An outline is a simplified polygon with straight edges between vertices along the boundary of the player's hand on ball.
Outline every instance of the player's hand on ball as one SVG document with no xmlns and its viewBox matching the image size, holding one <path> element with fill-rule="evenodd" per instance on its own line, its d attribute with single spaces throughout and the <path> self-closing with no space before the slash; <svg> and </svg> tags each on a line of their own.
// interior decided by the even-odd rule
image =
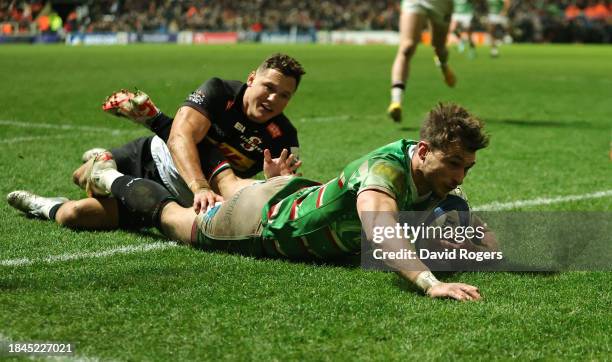
<svg viewBox="0 0 612 362">
<path fill-rule="evenodd" d="M 450 250 L 455 249 L 465 249 L 469 251 L 477 252 L 482 251 L 487 251 L 487 249 L 481 246 L 475 244 L 470 240 L 466 239 L 461 242 L 450 241 L 442 239 L 437 241 L 438 245 L 436 245 L 437 250 L 442 250 L 446 249 Z"/>
<path fill-rule="evenodd" d="M 293 175 L 296 171 L 301 165 L 302 161 L 296 159 L 296 158 L 293 154 L 289 155 L 288 149 L 283 149 L 280 156 L 277 158 L 272 159 L 271 153 L 268 149 L 264 149 L 264 163 L 263 167 L 265 178 L 268 179 L 272 177 L 281 176 Z"/>
<path fill-rule="evenodd" d="M 481 296 L 477 287 L 462 283 L 442 283 L 435 285 L 428 289 L 426 294 L 433 298 L 450 298 L 462 301 L 471 301 L 480 300 Z"/>
<path fill-rule="evenodd" d="M 194 201 L 193 205 L 195 213 L 198 214 L 202 211 L 206 210 L 208 206 L 213 206 L 217 202 L 223 202 L 223 197 L 217 194 L 210 189 L 206 188 L 202 188 L 194 193 Z"/>
</svg>

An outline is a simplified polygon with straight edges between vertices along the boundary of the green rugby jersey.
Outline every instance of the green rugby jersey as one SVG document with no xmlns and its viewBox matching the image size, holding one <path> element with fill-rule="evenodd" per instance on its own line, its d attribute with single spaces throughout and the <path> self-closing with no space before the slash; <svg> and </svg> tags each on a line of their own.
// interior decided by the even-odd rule
<svg viewBox="0 0 612 362">
<path fill-rule="evenodd" d="M 504 1 L 502 0 L 487 0 L 488 9 L 488 13 L 491 14 L 500 14 L 502 11 L 504 7 Z"/>
<path fill-rule="evenodd" d="M 322 185 L 302 178 L 294 178 L 265 205 L 262 217 L 264 248 L 267 254 L 292 258 L 311 257 L 329 258 L 342 255 L 359 253 L 361 246 L 361 224 L 356 208 L 357 196 L 359 192 L 372 189 L 382 191 L 395 199 L 400 210 L 413 210 L 412 205 L 425 198 L 419 198 L 411 176 L 409 151 L 410 147 L 416 145 L 417 141 L 400 140 L 377 149 L 361 158 L 352 162 L 342 170 L 339 176 Z"/>
<path fill-rule="evenodd" d="M 472 0 L 454 0 L 454 9 L 453 13 L 458 14 L 472 14 L 473 12 L 473 5 L 471 1 Z"/>
</svg>

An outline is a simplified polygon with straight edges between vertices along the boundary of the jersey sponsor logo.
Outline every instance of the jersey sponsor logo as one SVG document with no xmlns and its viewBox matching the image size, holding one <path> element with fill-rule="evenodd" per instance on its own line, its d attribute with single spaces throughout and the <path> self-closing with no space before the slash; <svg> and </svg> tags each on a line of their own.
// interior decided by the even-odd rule
<svg viewBox="0 0 612 362">
<path fill-rule="evenodd" d="M 270 122 L 266 128 L 266 129 L 272 138 L 275 139 L 281 137 L 283 133 L 282 132 L 279 126 L 273 122 Z"/>
<path fill-rule="evenodd" d="M 232 166 L 234 168 L 239 171 L 245 171 L 254 165 L 255 161 L 249 158 L 231 146 L 225 143 L 219 143 L 218 148 L 224 156 Z"/>
<path fill-rule="evenodd" d="M 246 127 L 239 122 L 237 122 L 234 124 L 234 128 L 242 133 L 244 133 L 246 129 Z"/>
<path fill-rule="evenodd" d="M 406 188 L 405 179 L 405 174 L 399 169 L 392 166 L 384 162 L 380 162 L 373 165 L 370 172 L 372 174 L 382 178 L 383 179 L 389 181 L 394 188 L 393 192 L 394 191 L 401 195 L 404 194 Z"/>
<path fill-rule="evenodd" d="M 259 146 L 262 142 L 261 138 L 255 136 L 247 137 L 243 135 L 241 135 L 240 139 L 242 140 L 241 147 L 246 151 L 250 152 L 254 150 L 256 150 L 260 152 L 264 152 L 263 151 Z"/>
<path fill-rule="evenodd" d="M 205 96 L 200 90 L 196 90 L 189 95 L 187 100 L 191 102 L 195 103 L 199 105 L 203 105 L 205 97 Z"/>
</svg>

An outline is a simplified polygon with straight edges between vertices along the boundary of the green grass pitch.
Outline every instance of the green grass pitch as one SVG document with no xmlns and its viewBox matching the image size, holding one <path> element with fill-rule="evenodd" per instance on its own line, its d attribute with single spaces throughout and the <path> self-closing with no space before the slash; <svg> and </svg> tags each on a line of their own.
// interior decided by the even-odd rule
<svg viewBox="0 0 612 362">
<path fill-rule="evenodd" d="M 136 46 L 120 47 L 0 46 L 0 194 L 23 188 L 45 195 L 83 196 L 69 178 L 84 150 L 96 146 L 115 146 L 147 133 L 133 124 L 103 114 L 99 107 L 106 95 L 119 88 L 135 86 L 149 93 L 161 109 L 172 114 L 188 93 L 210 76 L 242 80 L 265 56 L 280 50 L 299 58 L 308 72 L 287 112 L 300 133 L 304 175 L 323 181 L 335 176 L 344 164 L 365 152 L 399 138 L 414 138 L 425 112 L 438 101 L 457 101 L 484 119 L 492 136 L 491 147 L 479 153 L 477 165 L 466 179 L 465 187 L 473 205 L 582 194 L 612 190 L 612 162 L 608 157 L 612 132 L 612 46 L 503 46 L 500 59 L 490 59 L 483 47 L 473 61 L 452 49 L 451 62 L 459 78 L 456 89 L 447 89 L 433 64 L 431 48 L 422 46 L 416 54 L 407 91 L 404 122 L 396 126 L 384 116 L 389 96 L 389 72 L 396 48 L 383 46 Z M 512 359 L 609 360 L 612 350 L 612 280 L 610 272 L 576 272 L 547 275 L 516 273 L 463 273 L 442 277 L 448 281 L 461 281 L 479 286 L 485 299 L 477 304 L 428 299 L 390 273 L 367 272 L 357 268 L 303 264 L 196 251 L 183 246 L 144 252 L 15 266 L 0 266 L 0 339 L 19 341 L 67 341 L 76 343 L 77 357 L 119 360 L 227 360 L 263 359 L 288 360 Z M 160 236 L 113 232 L 74 232 L 43 221 L 25 218 L 1 201 L 0 206 L 0 261 L 24 258 L 39 260 L 56 255 L 86 253 L 159 243 Z M 573 210 L 612 211 L 611 196 L 529 207 L 525 210 Z"/>
</svg>

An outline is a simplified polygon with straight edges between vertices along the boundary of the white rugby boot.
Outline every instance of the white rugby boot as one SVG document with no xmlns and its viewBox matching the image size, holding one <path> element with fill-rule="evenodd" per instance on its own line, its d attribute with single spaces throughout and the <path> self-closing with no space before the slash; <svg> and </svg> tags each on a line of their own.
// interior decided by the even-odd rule
<svg viewBox="0 0 612 362">
<path fill-rule="evenodd" d="M 10 192 L 7 196 L 7 201 L 9 205 L 29 215 L 46 219 L 50 219 L 49 214 L 52 208 L 57 205 L 68 201 L 68 199 L 63 197 L 45 197 L 34 194 L 28 191 L 20 190 Z"/>
</svg>

